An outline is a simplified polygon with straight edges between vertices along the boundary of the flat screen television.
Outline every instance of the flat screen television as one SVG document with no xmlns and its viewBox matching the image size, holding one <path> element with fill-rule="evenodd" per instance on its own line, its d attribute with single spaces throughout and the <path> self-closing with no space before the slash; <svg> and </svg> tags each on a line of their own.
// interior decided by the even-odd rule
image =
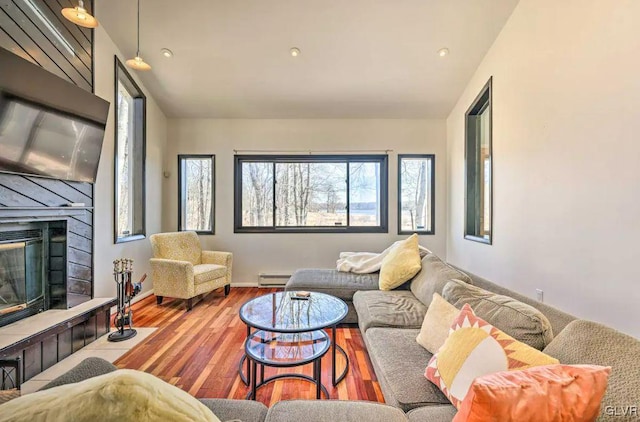
<svg viewBox="0 0 640 422">
<path fill-rule="evenodd" d="M 5 97 L 0 114 L 0 170 L 4 171 L 37 175 L 58 179 L 89 182 L 95 181 L 104 135 L 104 126 L 75 116 L 67 115 L 15 97 Z"/>
<path fill-rule="evenodd" d="M 0 131 L 0 172 L 7 172 L 41 176 L 58 179 L 94 183 L 96 178 L 109 108 L 109 103 L 89 92 L 5 50 L 0 48 Z"/>
</svg>

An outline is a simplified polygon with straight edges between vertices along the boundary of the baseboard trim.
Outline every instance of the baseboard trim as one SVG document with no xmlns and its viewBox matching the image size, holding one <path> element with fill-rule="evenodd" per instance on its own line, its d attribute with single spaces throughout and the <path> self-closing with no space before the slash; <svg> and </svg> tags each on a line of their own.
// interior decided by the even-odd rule
<svg viewBox="0 0 640 422">
<path fill-rule="evenodd" d="M 256 282 L 242 282 L 238 283 L 231 283 L 231 287 L 259 287 L 258 283 Z"/>
</svg>

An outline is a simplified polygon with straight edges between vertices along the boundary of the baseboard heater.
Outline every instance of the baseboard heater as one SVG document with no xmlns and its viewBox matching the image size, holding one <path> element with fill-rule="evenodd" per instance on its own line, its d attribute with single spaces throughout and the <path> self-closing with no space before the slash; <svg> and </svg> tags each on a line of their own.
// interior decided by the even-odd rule
<svg viewBox="0 0 640 422">
<path fill-rule="evenodd" d="M 284 287 L 291 276 L 290 274 L 263 273 L 259 273 L 258 281 L 259 287 Z"/>
</svg>

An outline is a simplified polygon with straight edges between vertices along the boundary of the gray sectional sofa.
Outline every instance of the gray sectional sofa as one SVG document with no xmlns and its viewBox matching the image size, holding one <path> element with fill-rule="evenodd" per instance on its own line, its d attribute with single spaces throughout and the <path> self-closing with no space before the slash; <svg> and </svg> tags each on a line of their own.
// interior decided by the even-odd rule
<svg viewBox="0 0 640 422">
<path fill-rule="evenodd" d="M 201 399 L 222 421 L 264 422 L 279 422 L 303 420 L 307 422 L 361 421 L 374 422 L 450 422 L 456 414 L 456 410 L 436 386 L 427 380 L 423 375 L 431 354 L 415 341 L 434 293 L 442 294 L 452 286 L 451 280 L 459 280 L 498 294 L 507 296 L 532 306 L 546 316 L 553 334 L 545 333 L 543 351 L 566 364 L 594 364 L 612 367 L 606 394 L 602 403 L 600 421 L 639 421 L 640 402 L 640 344 L 639 340 L 597 323 L 580 319 L 475 276 L 467 274 L 445 263 L 432 253 L 423 258 L 421 271 L 406 285 L 395 291 L 378 291 L 377 286 L 377 274 L 359 275 L 338 272 L 334 270 L 300 270 L 294 273 L 287 287 L 288 291 L 300 289 L 330 293 L 347 301 L 350 307 L 350 322 L 358 322 L 387 405 L 366 402 L 322 400 L 318 401 L 298 400 L 280 402 L 268 409 L 263 405 L 254 401 L 219 399 Z M 49 388 L 99 375 L 116 369 L 113 365 L 99 358 L 89 358 L 73 369 L 44 387 Z"/>
<path fill-rule="evenodd" d="M 606 395 L 603 400 L 600 420 L 640 420 L 640 415 L 619 415 L 626 409 L 640 408 L 640 340 L 594 322 L 578 319 L 571 315 L 448 265 L 432 253 L 422 259 L 422 270 L 408 283 L 398 290 L 384 291 L 377 290 L 377 274 L 369 274 L 365 277 L 333 270 L 301 270 L 293 274 L 286 288 L 290 290 L 300 289 L 330 293 L 342 298 L 353 308 L 386 403 L 403 410 L 412 421 L 449 422 L 457 412 L 439 389 L 424 377 L 424 371 L 432 355 L 415 341 L 434 293 L 443 294 L 443 288 L 452 280 L 460 280 L 497 294 L 507 296 L 538 309 L 549 321 L 553 335 L 549 344 L 545 342 L 543 351 L 566 364 L 598 364 L 612 367 Z M 489 322 L 513 335 L 493 321 Z"/>
</svg>

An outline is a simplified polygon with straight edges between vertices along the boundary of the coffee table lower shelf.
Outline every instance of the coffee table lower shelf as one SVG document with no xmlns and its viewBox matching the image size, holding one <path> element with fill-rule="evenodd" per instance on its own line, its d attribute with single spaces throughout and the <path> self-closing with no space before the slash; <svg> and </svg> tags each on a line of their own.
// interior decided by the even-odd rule
<svg viewBox="0 0 640 422">
<path fill-rule="evenodd" d="M 346 376 L 349 369 L 349 360 L 346 352 L 336 341 L 336 327 L 332 326 L 332 339 L 331 343 L 332 353 L 332 384 L 335 388 Z M 238 365 L 238 373 L 242 382 L 246 385 L 249 386 L 251 382 L 251 371 L 250 362 L 247 358 L 246 352 L 241 358 Z M 343 356 L 346 365 L 340 375 L 337 375 L 336 356 L 338 352 Z M 251 334 L 251 327 L 247 326 L 247 338 L 249 338 Z M 246 362 L 246 376 L 244 367 Z"/>
<path fill-rule="evenodd" d="M 248 380 L 252 387 L 245 399 L 256 399 L 257 389 L 271 382 L 282 379 L 301 379 L 314 383 L 316 387 L 316 398 L 320 399 L 323 393 L 329 399 L 328 392 L 322 383 L 322 367 L 321 358 L 329 351 L 330 343 L 328 335 L 322 330 L 299 333 L 273 333 L 260 330 L 248 336 L 245 345 L 245 355 L 241 361 L 240 372 L 242 377 L 242 362 L 246 359 L 250 370 Z M 284 368 L 297 367 L 309 364 L 313 363 L 313 376 L 294 373 L 279 374 L 265 378 L 265 367 Z M 260 380 L 258 383 L 258 365 L 260 369 Z"/>
</svg>

